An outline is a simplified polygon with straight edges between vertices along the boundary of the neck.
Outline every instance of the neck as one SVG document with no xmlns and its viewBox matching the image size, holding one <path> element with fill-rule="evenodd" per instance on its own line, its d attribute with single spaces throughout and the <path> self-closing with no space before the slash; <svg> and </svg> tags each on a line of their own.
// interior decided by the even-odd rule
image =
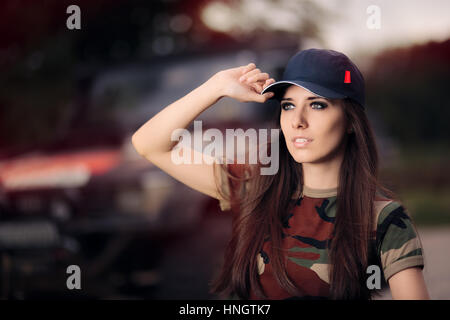
<svg viewBox="0 0 450 320">
<path fill-rule="evenodd" d="M 342 155 L 325 162 L 315 163 L 302 163 L 303 174 L 304 184 L 308 187 L 314 189 L 326 189 L 337 188 L 339 183 L 339 176 L 341 164 L 342 164 L 343 157 Z"/>
</svg>

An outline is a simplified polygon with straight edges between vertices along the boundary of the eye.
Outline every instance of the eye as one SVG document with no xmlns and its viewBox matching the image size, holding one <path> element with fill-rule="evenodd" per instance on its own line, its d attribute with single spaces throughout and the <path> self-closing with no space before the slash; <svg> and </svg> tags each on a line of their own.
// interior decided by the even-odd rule
<svg viewBox="0 0 450 320">
<path fill-rule="evenodd" d="M 325 104 L 327 103 L 321 102 L 316 101 L 316 102 L 311 103 L 311 107 L 314 109 L 324 109 L 329 105 Z M 314 107 L 315 106 L 317 107 Z"/>
<path fill-rule="evenodd" d="M 310 105 L 312 108 L 313 109 L 319 110 L 327 108 L 328 106 L 327 104 L 323 102 L 315 101 L 316 102 L 312 102 Z M 292 109 L 292 108 L 288 106 L 296 107 L 291 103 L 287 102 L 285 102 L 281 104 L 282 109 L 284 110 L 288 110 Z"/>
<path fill-rule="evenodd" d="M 289 106 L 293 106 L 293 104 L 288 102 L 283 103 L 281 104 L 281 108 L 284 110 L 288 110 L 291 109 L 286 107 Z"/>
</svg>

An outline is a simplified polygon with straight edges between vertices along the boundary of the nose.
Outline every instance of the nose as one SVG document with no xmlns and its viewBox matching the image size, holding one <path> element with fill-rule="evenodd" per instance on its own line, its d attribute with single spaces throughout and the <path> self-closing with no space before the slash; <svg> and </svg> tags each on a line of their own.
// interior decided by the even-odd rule
<svg viewBox="0 0 450 320">
<path fill-rule="evenodd" d="M 301 127 L 306 128 L 308 123 L 307 122 L 306 115 L 305 113 L 306 109 L 304 106 L 300 106 L 295 108 L 295 112 L 292 113 L 291 116 L 292 114 L 291 124 L 293 129 L 296 129 L 301 126 Z"/>
</svg>

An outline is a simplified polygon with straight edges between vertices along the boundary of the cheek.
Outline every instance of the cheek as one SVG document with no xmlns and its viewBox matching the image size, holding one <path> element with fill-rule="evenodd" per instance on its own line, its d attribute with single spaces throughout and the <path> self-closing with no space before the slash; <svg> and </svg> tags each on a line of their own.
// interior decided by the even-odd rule
<svg viewBox="0 0 450 320">
<path fill-rule="evenodd" d="M 320 137 L 321 143 L 324 147 L 330 151 L 340 146 L 344 136 L 345 132 L 345 128 L 343 120 L 339 119 L 340 120 L 334 120 L 327 123 L 322 126 Z"/>
<path fill-rule="evenodd" d="M 280 121 L 280 128 L 284 135 L 286 135 L 287 121 L 286 116 L 282 113 L 281 112 Z"/>
</svg>

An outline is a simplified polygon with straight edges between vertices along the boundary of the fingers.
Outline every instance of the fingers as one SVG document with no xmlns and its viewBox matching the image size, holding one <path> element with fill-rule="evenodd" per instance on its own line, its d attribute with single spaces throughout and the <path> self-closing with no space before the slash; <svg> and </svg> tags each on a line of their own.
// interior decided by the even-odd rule
<svg viewBox="0 0 450 320">
<path fill-rule="evenodd" d="M 265 80 L 270 77 L 269 76 L 267 73 L 261 73 L 261 71 L 259 68 L 255 68 L 257 69 L 254 69 L 241 76 L 239 80 L 241 82 L 246 82 L 248 83 L 260 80 Z"/>
<path fill-rule="evenodd" d="M 255 69 L 240 77 L 239 81 L 242 83 L 246 83 L 251 85 L 256 88 L 257 87 L 252 84 L 257 83 L 258 83 L 258 88 L 262 86 L 261 90 L 267 86 L 275 82 L 276 81 L 272 78 L 269 79 L 269 74 L 267 73 L 262 73 L 259 69 Z"/>
<path fill-rule="evenodd" d="M 257 66 L 253 63 L 250 63 L 246 66 L 242 67 L 241 73 L 241 77 L 239 78 L 239 82 L 244 83 L 248 85 L 253 88 L 254 92 L 251 93 L 251 100 L 258 102 L 263 103 L 274 95 L 272 92 L 269 92 L 264 94 L 260 94 L 264 89 L 266 87 L 275 82 L 275 79 L 271 78 L 268 73 L 262 73 L 260 69 L 255 67 Z"/>
<path fill-rule="evenodd" d="M 255 82 L 262 82 L 263 85 L 264 83 L 264 82 L 270 78 L 269 74 L 267 73 L 260 73 L 253 75 L 246 79 L 246 82 L 250 83 Z"/>
<path fill-rule="evenodd" d="M 271 84 L 277 81 L 274 80 L 276 79 L 271 78 L 269 79 L 267 79 L 264 84 L 263 86 L 263 90 L 265 88 Z"/>
<path fill-rule="evenodd" d="M 252 70 L 257 67 L 256 66 L 254 63 L 249 63 L 249 64 L 243 67 L 242 66 L 241 74 L 243 75 Z"/>
<path fill-rule="evenodd" d="M 252 83 L 251 85 L 255 90 L 256 92 L 260 93 L 263 89 L 262 85 L 256 82 L 257 83 Z"/>
<path fill-rule="evenodd" d="M 261 94 L 254 93 L 256 94 L 253 96 L 253 100 L 257 102 L 262 103 L 266 102 L 269 98 L 273 97 L 274 93 L 272 92 L 268 92 L 266 93 L 261 95 Z"/>
<path fill-rule="evenodd" d="M 275 82 L 276 81 L 272 78 L 270 78 L 263 82 L 262 81 L 258 81 L 250 84 L 255 90 L 255 91 L 259 93 L 263 91 L 266 87 Z"/>
</svg>

